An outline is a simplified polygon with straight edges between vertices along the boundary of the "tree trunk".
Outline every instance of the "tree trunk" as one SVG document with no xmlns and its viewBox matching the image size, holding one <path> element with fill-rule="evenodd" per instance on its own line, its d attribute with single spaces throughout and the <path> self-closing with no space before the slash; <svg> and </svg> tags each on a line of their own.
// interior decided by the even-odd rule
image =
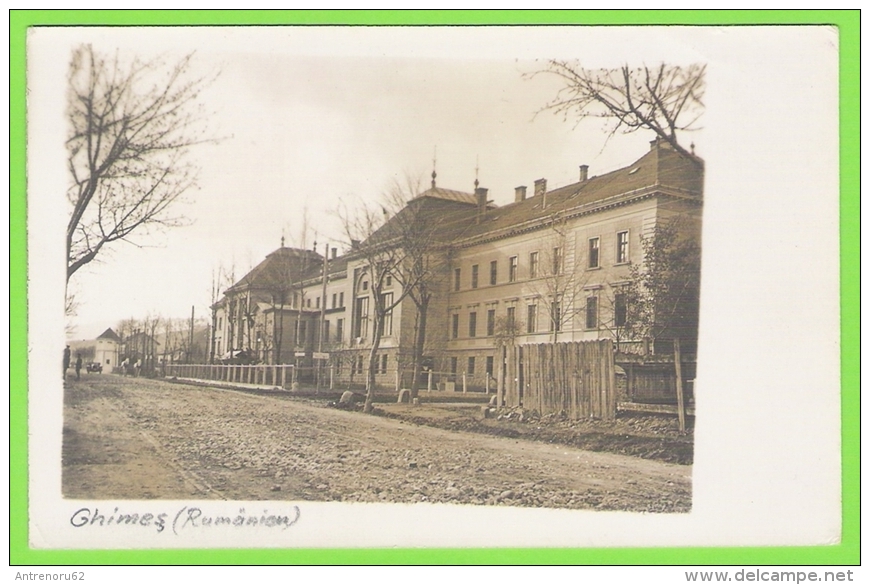
<svg viewBox="0 0 870 585">
<path fill-rule="evenodd" d="M 364 408 L 364 413 L 371 413 L 373 409 L 373 402 L 375 387 L 375 377 L 377 354 L 381 338 L 380 321 L 376 316 L 373 323 L 373 338 L 368 360 L 368 370 L 366 376 L 366 398 Z"/>
<path fill-rule="evenodd" d="M 428 308 L 429 298 L 424 299 L 418 308 L 418 324 L 412 357 L 413 363 L 412 372 L 413 370 L 410 396 L 412 400 L 418 397 L 419 387 L 419 381 L 422 370 L 422 359 L 425 346 Z"/>
<path fill-rule="evenodd" d="M 274 346 L 274 353 L 273 364 L 277 364 L 281 363 L 281 356 L 283 336 L 284 304 L 283 306 L 283 302 L 280 306 L 280 311 L 277 325 L 273 318 L 273 324 L 275 331 L 273 332 Z"/>
</svg>

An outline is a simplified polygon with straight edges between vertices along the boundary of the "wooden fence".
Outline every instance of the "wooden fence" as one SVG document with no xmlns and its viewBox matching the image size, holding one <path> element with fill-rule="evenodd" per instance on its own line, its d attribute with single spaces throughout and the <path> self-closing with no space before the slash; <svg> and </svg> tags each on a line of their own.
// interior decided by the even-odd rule
<svg viewBox="0 0 870 585">
<path fill-rule="evenodd" d="M 285 387 L 289 387 L 294 377 L 294 366 L 288 365 L 233 365 L 211 364 L 164 364 L 164 375 L 169 376 L 260 385 L 267 385 Z"/>
<path fill-rule="evenodd" d="M 616 387 L 613 346 L 611 340 L 521 345 L 510 356 L 518 363 L 515 370 L 509 366 L 509 370 L 517 371 L 517 384 L 511 384 L 506 388 L 505 401 L 506 406 L 520 406 L 538 411 L 542 415 L 563 412 L 572 419 L 592 417 L 608 420 L 614 418 L 616 413 Z"/>
</svg>

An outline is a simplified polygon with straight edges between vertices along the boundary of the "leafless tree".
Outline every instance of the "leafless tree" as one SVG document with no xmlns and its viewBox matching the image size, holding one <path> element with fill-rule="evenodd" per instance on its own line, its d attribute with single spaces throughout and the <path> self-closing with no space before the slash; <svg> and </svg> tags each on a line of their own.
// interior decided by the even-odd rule
<svg viewBox="0 0 870 585">
<path fill-rule="evenodd" d="M 390 220 L 390 237 L 394 238 L 395 245 L 401 249 L 404 263 L 395 276 L 415 306 L 414 337 L 411 355 L 412 382 L 410 390 L 412 399 L 417 397 L 427 336 L 428 311 L 432 299 L 446 284 L 445 271 L 447 264 L 446 248 L 437 236 L 444 217 L 427 209 L 423 201 L 414 199 L 421 191 L 421 180 L 406 174 L 403 181 L 395 181 L 385 195 L 383 212 Z"/>
<path fill-rule="evenodd" d="M 269 300 L 272 318 L 270 323 L 265 324 L 264 332 L 269 341 L 268 345 L 271 349 L 272 355 L 272 363 L 279 364 L 282 360 L 282 354 L 284 331 L 284 317 L 285 307 L 291 304 L 294 287 L 294 276 L 289 263 L 285 263 L 268 285 Z"/>
<path fill-rule="evenodd" d="M 192 53 L 169 65 L 162 58 L 144 62 L 136 57 L 126 61 L 117 53 L 112 56 L 101 55 L 89 45 L 82 45 L 73 51 L 69 72 L 67 116 L 69 121 L 68 168 L 72 176 L 68 196 L 72 208 L 66 231 L 67 280 L 83 266 L 97 258 L 105 246 L 117 241 L 131 242 L 133 235 L 146 235 L 150 230 L 183 225 L 187 220 L 172 213 L 172 207 L 195 182 L 197 169 L 188 157 L 191 147 L 207 141 L 204 125 L 205 113 L 199 99 L 200 93 L 215 77 L 192 77 Z"/>
<path fill-rule="evenodd" d="M 584 287 L 589 280 L 579 268 L 577 263 L 566 265 L 566 253 L 571 245 L 567 223 L 559 216 L 550 217 L 549 236 L 544 237 L 538 264 L 539 278 L 532 280 L 529 285 L 530 290 L 534 292 L 545 317 L 554 342 L 558 341 L 559 333 L 563 330 L 585 309 L 584 294 Z"/>
<path fill-rule="evenodd" d="M 382 208 L 374 209 L 361 204 L 353 214 L 343 205 L 337 212 L 351 246 L 350 256 L 362 260 L 364 266 L 359 278 L 369 283 L 370 299 L 373 307 L 371 335 L 366 382 L 366 397 L 364 411 L 370 414 L 374 398 L 376 365 L 385 319 L 404 299 L 417 284 L 410 276 L 406 270 L 409 260 L 407 252 L 400 244 L 396 234 L 391 229 L 393 224 L 387 223 L 388 215 Z M 401 291 L 385 291 L 388 276 L 394 279 L 403 278 Z M 352 298 L 356 298 L 356 293 L 359 282 L 354 278 Z"/>
<path fill-rule="evenodd" d="M 577 61 L 557 60 L 549 60 L 544 69 L 533 74 L 547 73 L 558 76 L 565 83 L 554 99 L 545 106 L 544 110 L 551 110 L 578 121 L 589 118 L 600 119 L 609 124 L 609 138 L 618 132 L 629 133 L 644 129 L 653 131 L 659 138 L 667 142 L 684 155 L 690 154 L 678 141 L 678 132 L 697 130 L 696 124 L 704 109 L 705 74 L 706 64 L 694 64 L 683 66 L 662 63 L 656 66 L 631 67 L 627 64 L 617 68 L 586 68 Z"/>
</svg>

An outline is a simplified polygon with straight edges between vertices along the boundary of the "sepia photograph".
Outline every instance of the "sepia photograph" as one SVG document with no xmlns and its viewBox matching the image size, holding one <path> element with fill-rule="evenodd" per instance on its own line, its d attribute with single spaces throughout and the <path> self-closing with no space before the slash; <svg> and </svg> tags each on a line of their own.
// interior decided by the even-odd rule
<svg viewBox="0 0 870 585">
<path fill-rule="evenodd" d="M 817 304 L 802 307 L 804 319 L 815 318 L 817 352 L 799 357 L 804 339 L 780 313 L 794 304 L 793 238 L 837 254 L 837 33 L 826 27 L 732 29 L 728 34 L 713 27 L 34 27 L 27 34 L 31 364 L 30 541 L 35 548 L 450 546 L 645 546 L 813 544 L 837 542 L 840 528 L 837 270 L 805 255 L 795 266 L 814 266 Z M 787 398 L 793 413 L 815 414 L 816 424 L 784 459 L 773 437 L 801 435 L 793 421 L 770 410 Z M 814 145 L 800 144 L 780 119 L 809 104 Z M 788 495 L 780 493 L 800 461 L 802 440 L 813 469 Z M 808 85 L 775 109 L 767 99 L 804 75 Z M 803 174 L 802 193 L 769 187 L 772 177 Z M 763 161 L 746 136 L 784 150 Z M 770 525 L 800 509 L 798 530 Z M 772 47 L 789 47 L 771 53 L 767 67 L 755 64 L 754 55 Z M 781 261 L 766 267 L 765 247 Z"/>
</svg>

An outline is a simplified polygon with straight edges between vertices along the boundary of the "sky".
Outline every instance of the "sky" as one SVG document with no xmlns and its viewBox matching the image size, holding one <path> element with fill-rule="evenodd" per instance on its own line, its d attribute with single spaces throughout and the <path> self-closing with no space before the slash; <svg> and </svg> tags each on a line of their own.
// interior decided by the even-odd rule
<svg viewBox="0 0 870 585">
<path fill-rule="evenodd" d="M 553 80 L 523 78 L 547 57 L 581 58 L 588 67 L 665 63 L 708 63 L 703 130 L 690 138 L 705 161 L 701 299 L 692 513 L 684 518 L 648 518 L 620 527 L 604 516 L 560 523 L 542 517 L 540 532 L 560 543 L 745 544 L 834 543 L 839 535 L 840 458 L 839 309 L 838 37 L 835 27 L 719 27 L 209 28 L 35 28 L 28 38 L 28 320 L 30 404 L 46 404 L 30 429 L 58 428 L 54 452 L 49 441 L 29 444 L 48 461 L 59 447 L 59 422 L 58 377 L 40 365 L 59 362 L 63 339 L 64 258 L 63 235 L 69 211 L 65 198 L 65 83 L 71 47 L 88 41 L 98 50 L 179 56 L 194 50 L 196 67 L 221 73 L 202 98 L 210 111 L 209 126 L 223 140 L 196 153 L 202 180 L 182 212 L 194 223 L 132 245 L 117 245 L 75 276 L 72 288 L 80 302 L 76 338 L 88 338 L 127 317 L 183 317 L 207 314 L 213 271 L 234 265 L 239 276 L 279 246 L 282 233 L 293 244 L 306 206 L 319 244 L 339 242 L 340 231 L 331 212 L 343 201 L 374 202 L 395 177 L 419 174 L 427 181 L 436 147 L 439 186 L 471 191 L 476 172 L 497 205 L 512 201 L 514 187 L 545 177 L 551 188 L 576 181 L 581 163 L 595 176 L 629 164 L 648 151 L 648 134 L 616 136 L 606 144 L 600 127 L 535 113 L 555 94 Z M 47 470 L 30 485 L 55 485 L 60 475 Z M 520 545 L 550 546 L 529 530 Z M 432 526 L 462 520 L 438 510 Z M 449 545 L 461 546 L 453 523 Z"/>
<path fill-rule="evenodd" d="M 376 203 L 393 181 L 411 177 L 427 188 L 434 165 L 439 186 L 472 193 L 475 177 L 497 205 L 512 202 L 514 187 L 547 177 L 550 189 L 577 181 L 580 164 L 589 164 L 591 176 L 629 164 L 645 153 L 651 134 L 617 135 L 608 142 L 598 122 L 577 123 L 542 109 L 561 86 L 555 76 L 533 75 L 549 57 L 571 57 L 586 45 L 594 46 L 601 33 L 552 28 L 548 36 L 532 29 L 265 29 L 237 29 L 55 29 L 31 40 L 32 47 L 58 56 L 52 74 L 61 75 L 72 46 L 85 41 L 106 54 L 117 50 L 122 57 L 162 55 L 168 62 L 195 50 L 192 74 L 218 75 L 201 97 L 207 116 L 208 133 L 220 141 L 194 149 L 189 159 L 200 167 L 198 184 L 171 210 L 191 220 L 189 226 L 131 238 L 135 245 L 116 243 L 73 277 L 70 286 L 78 304 L 73 338 L 92 338 L 124 318 L 152 315 L 175 318 L 207 314 L 214 273 L 231 272 L 238 278 L 279 246 L 283 235 L 288 245 L 332 244 L 342 250 L 345 240 L 336 212 L 341 204 L 353 209 L 363 202 Z M 691 63 L 699 57 L 691 45 L 660 40 L 674 62 Z M 616 65 L 619 58 L 608 53 L 589 64 Z M 310 218 L 308 235 L 301 232 L 305 208 Z M 56 80 L 53 98 L 62 97 L 63 80 Z"/>
</svg>

